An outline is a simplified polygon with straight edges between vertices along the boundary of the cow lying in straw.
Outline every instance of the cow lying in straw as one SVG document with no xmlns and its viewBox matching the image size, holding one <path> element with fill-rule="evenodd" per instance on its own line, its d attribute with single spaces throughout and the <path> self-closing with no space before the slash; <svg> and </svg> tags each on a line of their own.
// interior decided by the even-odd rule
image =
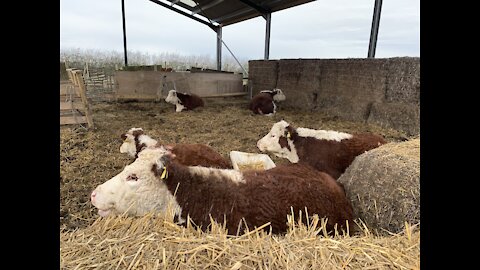
<svg viewBox="0 0 480 270">
<path fill-rule="evenodd" d="M 177 161 L 182 164 L 190 166 L 194 166 L 198 165 L 207 167 L 224 168 L 232 168 L 231 162 L 223 157 L 223 156 L 207 145 L 201 144 L 171 144 L 164 147 L 169 148 L 176 157 Z M 152 146 L 161 145 L 158 141 L 145 134 L 142 128 L 131 128 L 125 133 L 121 135 L 123 142 L 120 148 L 120 153 L 125 153 L 134 158 L 137 158 L 139 152 L 140 152 L 147 147 Z"/>
<path fill-rule="evenodd" d="M 249 108 L 253 113 L 258 114 L 270 116 L 275 115 L 277 107 L 276 102 L 285 101 L 286 97 L 282 90 L 277 88 L 272 90 L 264 90 L 259 93 L 253 97 L 249 104 Z"/>
<path fill-rule="evenodd" d="M 337 180 L 340 176 L 353 161 L 355 157 L 367 151 L 375 148 L 386 143 L 385 139 L 381 136 L 370 133 L 351 134 L 328 130 L 317 130 L 306 128 L 296 128 L 283 120 L 274 124 L 269 133 L 257 142 L 257 146 L 260 151 L 272 153 L 279 157 L 286 158 L 293 163 L 305 163 L 329 174 Z"/>
<path fill-rule="evenodd" d="M 176 108 L 176 112 L 180 112 L 184 110 L 192 110 L 198 107 L 203 107 L 204 105 L 204 101 L 198 96 L 194 94 L 182 93 L 179 92 L 175 90 L 170 90 L 168 95 L 165 100 L 168 103 L 174 104 Z"/>
<path fill-rule="evenodd" d="M 326 230 L 331 231 L 337 223 L 339 229 L 343 229 L 347 221 L 351 224 L 353 211 L 342 187 L 329 175 L 305 165 L 295 164 L 281 165 L 269 170 L 239 172 L 235 170 L 209 168 L 198 166 L 186 166 L 174 161 L 174 155 L 163 147 L 148 147 L 138 154 L 138 158 L 121 172 L 95 189 L 91 195 L 92 204 L 98 208 L 101 216 L 117 213 L 125 213 L 140 216 L 150 212 L 163 213 L 171 209 L 182 223 L 188 217 L 205 231 L 211 223 L 210 216 L 219 224 L 225 224 L 229 234 L 241 233 L 244 228 L 238 224 L 245 224 L 250 228 L 259 227 L 267 223 L 273 233 L 282 233 L 287 231 L 287 215 L 300 210 L 307 211 L 310 216 L 316 214 L 327 219 Z"/>
</svg>

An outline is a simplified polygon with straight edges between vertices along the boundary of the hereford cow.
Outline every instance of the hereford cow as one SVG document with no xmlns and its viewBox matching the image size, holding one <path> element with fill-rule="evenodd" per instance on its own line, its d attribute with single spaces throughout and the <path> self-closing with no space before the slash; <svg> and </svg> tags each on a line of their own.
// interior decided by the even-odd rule
<svg viewBox="0 0 480 270">
<path fill-rule="evenodd" d="M 351 225 L 353 212 L 351 204 L 347 198 L 343 189 L 332 177 L 307 165 L 295 164 L 280 165 L 269 170 L 257 170 L 243 171 L 209 168 L 198 166 L 185 166 L 175 161 L 174 155 L 163 147 L 148 147 L 138 154 L 138 158 L 131 164 L 126 166 L 123 171 L 99 186 L 91 194 L 91 201 L 102 217 L 112 214 L 123 214 L 141 216 L 151 212 L 160 213 L 173 212 L 180 223 L 184 223 L 188 216 L 197 225 L 206 231 L 210 223 L 210 215 L 218 224 L 225 224 L 229 234 L 241 233 L 245 227 L 239 227 L 240 221 L 244 220 L 250 229 L 261 226 L 269 222 L 273 233 L 282 233 L 287 231 L 287 214 L 307 211 L 310 217 L 316 214 L 321 218 L 327 218 L 326 229 L 332 231 L 336 223 L 340 232 L 348 220 Z"/>
<path fill-rule="evenodd" d="M 341 175 L 357 156 L 367 151 L 386 143 L 385 139 L 381 136 L 369 133 L 350 134 L 346 133 L 328 130 L 317 130 L 305 128 L 295 128 L 283 120 L 274 124 L 270 132 L 257 142 L 258 149 L 263 152 L 267 151 L 274 154 L 279 157 L 286 158 L 293 163 L 301 162 L 306 163 L 321 171 L 326 172 L 336 179 Z"/>
<path fill-rule="evenodd" d="M 210 146 L 202 144 L 172 144 L 164 146 L 171 150 L 177 157 L 177 161 L 185 165 L 193 166 L 198 165 L 207 167 L 224 168 L 232 168 L 231 162 L 213 149 Z M 120 148 L 120 152 L 128 154 L 131 158 L 137 158 L 139 152 L 149 146 L 155 146 L 161 144 L 156 140 L 145 134 L 142 128 L 132 128 L 125 133 L 121 135 L 123 142 Z"/>
<path fill-rule="evenodd" d="M 204 103 L 202 99 L 198 96 L 194 94 L 182 93 L 178 92 L 175 90 L 170 90 L 168 95 L 165 100 L 167 102 L 172 104 L 176 106 L 176 112 L 180 112 L 184 110 L 192 110 L 198 107 L 203 107 Z"/>
<path fill-rule="evenodd" d="M 275 102 L 285 101 L 286 97 L 281 89 L 275 89 L 271 90 L 266 90 L 260 91 L 260 93 L 254 96 L 250 102 L 249 109 L 256 114 L 266 115 L 270 116 L 276 113 L 277 106 Z"/>
</svg>

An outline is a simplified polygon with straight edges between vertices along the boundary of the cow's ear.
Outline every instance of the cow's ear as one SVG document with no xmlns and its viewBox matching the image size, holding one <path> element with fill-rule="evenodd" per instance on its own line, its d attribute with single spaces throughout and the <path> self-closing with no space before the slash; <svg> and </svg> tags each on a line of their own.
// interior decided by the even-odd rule
<svg viewBox="0 0 480 270">
<path fill-rule="evenodd" d="M 171 152 L 173 150 L 174 146 L 171 144 L 166 144 L 168 145 L 164 145 L 164 146 L 166 150 Z"/>
<path fill-rule="evenodd" d="M 127 138 L 127 137 L 126 133 L 123 133 L 121 136 L 121 138 L 124 142 Z"/>
<path fill-rule="evenodd" d="M 165 155 L 161 157 L 157 163 L 158 164 L 162 167 L 166 167 L 170 162 L 171 158 L 169 157 L 171 156 Z"/>
<path fill-rule="evenodd" d="M 164 156 L 162 156 L 162 157 L 158 159 L 152 167 L 152 170 L 155 176 L 160 177 L 162 180 L 167 178 L 168 176 L 167 166 L 169 162 L 168 157 Z"/>
<path fill-rule="evenodd" d="M 172 150 L 167 150 L 165 154 L 158 159 L 156 163 L 158 168 L 163 167 L 167 167 L 170 163 L 176 156 L 175 154 L 170 151 Z"/>
<path fill-rule="evenodd" d="M 172 152 L 173 148 L 173 146 L 172 146 L 168 145 L 170 146 L 165 147 L 167 151 L 164 157 L 165 157 L 170 161 L 176 158 L 176 155 Z"/>
<path fill-rule="evenodd" d="M 287 126 L 285 130 L 284 136 L 289 139 L 293 138 L 292 137 L 292 133 L 293 135 L 294 131 L 293 127 L 289 126 Z"/>
</svg>

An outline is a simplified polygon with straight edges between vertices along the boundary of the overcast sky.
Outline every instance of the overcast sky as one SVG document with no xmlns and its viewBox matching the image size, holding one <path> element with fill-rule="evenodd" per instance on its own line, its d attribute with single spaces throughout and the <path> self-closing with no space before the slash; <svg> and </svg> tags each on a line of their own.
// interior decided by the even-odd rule
<svg viewBox="0 0 480 270">
<path fill-rule="evenodd" d="M 295 58 L 363 58 L 367 56 L 374 4 L 375 0 L 318 0 L 303 5 L 273 13 L 271 27 L 270 59 Z M 165 52 L 175 53 L 183 55 L 210 55 L 214 58 L 216 54 L 216 33 L 207 26 L 147 0 L 125 0 L 127 43 L 127 50 L 158 54 Z M 74 48 L 123 51 L 121 0 L 60 0 L 60 49 Z M 404 56 L 420 56 L 420 0 L 384 0 L 383 4 L 376 53 L 377 58 Z M 261 16 L 247 21 L 223 27 L 223 40 L 238 58 L 247 59 L 264 59 L 265 21 Z M 224 46 L 221 53 L 230 54 Z"/>
</svg>

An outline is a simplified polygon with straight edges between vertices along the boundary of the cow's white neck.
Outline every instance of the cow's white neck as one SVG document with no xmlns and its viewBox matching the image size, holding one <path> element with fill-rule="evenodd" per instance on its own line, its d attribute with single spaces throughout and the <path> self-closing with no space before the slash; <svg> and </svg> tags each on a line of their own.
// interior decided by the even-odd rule
<svg viewBox="0 0 480 270">
<path fill-rule="evenodd" d="M 157 140 L 154 139 L 147 135 L 143 134 L 138 137 L 138 140 L 141 145 L 142 143 L 145 144 L 146 147 L 153 146 L 157 144 Z"/>
<path fill-rule="evenodd" d="M 241 172 L 235 170 L 229 169 L 223 169 L 211 168 L 199 166 L 189 166 L 189 170 L 191 174 L 206 178 L 210 177 L 214 177 L 218 179 L 228 179 L 234 183 L 238 184 L 241 183 L 246 183 L 246 182 Z"/>
<path fill-rule="evenodd" d="M 352 138 L 352 135 L 347 133 L 340 132 L 329 130 L 318 130 L 306 128 L 297 128 L 296 130 L 299 136 L 306 137 L 313 137 L 320 140 L 328 140 L 341 141 L 345 139 L 349 139 Z"/>
<path fill-rule="evenodd" d="M 127 211 L 136 216 L 143 216 L 149 213 L 158 213 L 165 214 L 173 216 L 178 216 L 178 221 L 182 224 L 185 220 L 181 218 L 182 209 L 176 199 L 173 195 L 168 189 L 164 183 L 160 182 L 159 184 L 152 187 L 144 186 L 142 191 L 134 195 L 135 198 L 131 200 L 133 205 L 132 204 L 131 208 Z M 154 181 L 158 181 L 155 176 Z M 122 214 L 121 212 L 116 214 Z"/>
</svg>

